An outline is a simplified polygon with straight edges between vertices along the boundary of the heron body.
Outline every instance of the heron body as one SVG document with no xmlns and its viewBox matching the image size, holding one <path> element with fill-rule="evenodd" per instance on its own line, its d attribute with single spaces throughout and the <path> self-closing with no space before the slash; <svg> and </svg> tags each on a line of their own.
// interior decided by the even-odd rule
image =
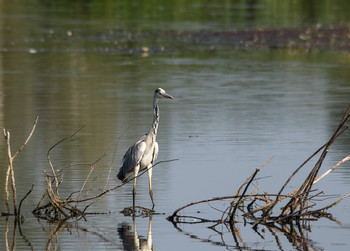
<svg viewBox="0 0 350 251">
<path fill-rule="evenodd" d="M 159 122 L 159 112 L 158 99 L 163 98 L 173 99 L 173 97 L 165 92 L 163 89 L 159 88 L 155 91 L 153 98 L 153 105 L 154 113 L 153 122 L 151 127 L 148 133 L 143 136 L 128 149 L 123 158 L 122 165 L 119 170 L 117 177 L 124 182 L 128 181 L 134 177 L 133 196 L 133 206 L 135 206 L 136 184 L 136 178 L 139 172 L 147 169 L 149 182 L 149 192 L 154 208 L 154 203 L 153 196 L 151 180 L 152 176 L 152 167 L 158 155 L 159 148 L 156 140 Z"/>
<path fill-rule="evenodd" d="M 137 168 L 139 172 L 151 167 L 149 167 L 150 163 L 152 165 L 157 157 L 158 151 L 158 144 L 155 140 L 156 138 L 148 134 L 142 136 L 139 140 L 130 147 L 126 153 L 123 158 L 123 164 L 119 171 L 117 177 L 124 182 L 128 181 L 134 176 L 132 176 Z"/>
</svg>

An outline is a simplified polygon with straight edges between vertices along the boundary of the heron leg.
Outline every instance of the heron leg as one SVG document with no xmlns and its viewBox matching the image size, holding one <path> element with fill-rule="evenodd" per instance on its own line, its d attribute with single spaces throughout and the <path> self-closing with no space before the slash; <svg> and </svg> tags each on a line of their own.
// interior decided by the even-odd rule
<svg viewBox="0 0 350 251">
<path fill-rule="evenodd" d="M 147 170 L 149 182 L 149 193 L 152 203 L 153 207 L 152 205 L 152 209 L 153 209 L 155 205 L 154 202 L 152 189 L 152 185 L 151 181 L 152 177 L 152 165 L 149 165 Z"/>
<path fill-rule="evenodd" d="M 135 203 L 136 189 L 136 179 L 138 178 L 136 178 L 139 172 L 140 167 L 141 166 L 137 165 L 134 170 L 134 177 L 133 192 L 133 207 L 135 207 Z"/>
</svg>

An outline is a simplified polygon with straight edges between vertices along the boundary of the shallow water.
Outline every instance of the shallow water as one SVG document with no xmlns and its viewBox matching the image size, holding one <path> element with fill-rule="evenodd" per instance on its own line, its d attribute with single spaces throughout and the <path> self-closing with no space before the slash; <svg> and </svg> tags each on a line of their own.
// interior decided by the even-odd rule
<svg viewBox="0 0 350 251">
<path fill-rule="evenodd" d="M 39 114 L 39 123 L 29 144 L 14 162 L 18 198 L 22 198 L 34 182 L 36 187 L 23 206 L 24 223 L 21 228 L 22 234 L 16 231 L 16 250 L 44 250 L 48 244 L 62 250 L 107 250 L 124 249 L 127 237 L 134 238 L 133 218 L 125 216 L 119 212 L 132 204 L 131 183 L 107 195 L 89 209 L 91 213 L 98 213 L 76 223 L 64 224 L 50 242 L 50 238 L 58 226 L 35 218 L 31 213 L 46 189 L 43 170 L 49 170 L 46 153 L 50 147 L 82 126 L 86 125 L 76 136 L 77 140 L 65 143 L 54 149 L 51 156 L 56 170 L 66 165 L 80 163 L 89 164 L 106 155 L 96 166 L 86 187 L 97 193 L 106 186 L 106 178 L 110 175 L 108 188 L 120 183 L 115 177 L 123 154 L 131 144 L 148 131 L 152 121 L 152 96 L 155 89 L 160 86 L 175 97 L 174 101 L 160 100 L 160 123 L 157 141 L 160 147 L 158 160 L 178 160 L 156 166 L 153 172 L 153 188 L 157 214 L 152 216 L 151 235 L 154 250 L 222 250 L 228 248 L 237 248 L 230 232 L 224 228 L 222 236 L 202 224 L 182 225 L 177 229 L 165 219 L 177 208 L 190 202 L 218 196 L 232 195 L 253 171 L 274 155 L 274 159 L 261 171 L 259 185 L 261 191 L 277 192 L 287 177 L 314 151 L 330 138 L 350 100 L 349 52 L 326 51 L 268 50 L 228 50 L 224 48 L 210 49 L 217 44 L 209 44 L 207 50 L 193 44 L 182 47 L 183 41 L 171 41 L 158 37 L 137 37 L 141 34 L 155 34 L 161 30 L 232 30 L 263 25 L 267 27 L 298 27 L 301 23 L 292 20 L 287 23 L 279 22 L 284 10 L 293 9 L 294 16 L 305 16 L 306 24 L 323 23 L 334 24 L 348 17 L 333 10 L 348 8 L 335 3 L 327 16 L 320 10 L 313 18 L 302 13 L 308 8 L 296 1 L 296 6 L 275 5 L 276 13 L 282 12 L 273 22 L 262 18 L 271 15 L 268 1 L 254 4 L 252 8 L 259 14 L 254 21 L 246 10 L 250 5 L 232 2 L 228 5 L 207 5 L 200 0 L 188 5 L 156 5 L 155 11 L 140 3 L 134 5 L 92 2 L 44 4 L 33 0 L 27 5 L 20 5 L 16 2 L 2 1 L 0 20 L 2 36 L 0 40 L 0 125 L 10 130 L 13 152 L 22 144 L 31 129 L 35 116 Z M 350 203 L 348 198 L 329 211 L 340 223 L 323 219 L 313 223 L 310 231 L 305 233 L 310 247 L 328 250 L 343 250 L 349 247 Z M 337 169 L 316 187 L 328 194 L 346 195 L 350 189 L 349 162 Z M 266 229 L 264 239 L 247 226 L 239 225 L 244 246 L 254 249 L 279 250 L 274 236 Z M 60 195 L 67 195 L 80 189 L 90 171 L 90 167 L 83 165 L 66 168 Z M 335 143 L 324 164 L 323 172 L 350 153 L 349 132 Z M 150 207 L 147 177 L 138 178 L 136 204 L 145 207 Z M 0 146 L 0 187 L 4 187 L 7 164 L 7 150 L 4 141 Z M 135 224 L 138 235 L 147 238 L 149 229 L 149 218 L 137 217 Z M 217 213 L 208 206 L 185 211 L 214 218 Z M 0 250 L 5 248 L 6 217 L 1 218 Z M 280 245 L 285 249 L 293 249 L 293 244 L 283 234 L 279 234 Z M 4 194 L 0 193 L 0 212 L 6 211 Z M 249 21 L 234 22 L 230 17 L 237 17 L 236 11 Z M 10 217 L 8 237 L 11 246 L 13 221 Z M 123 221 L 132 227 L 123 229 L 130 234 L 122 234 Z M 290 191 L 300 185 L 296 182 L 287 187 Z M 306 171 L 296 178 L 301 183 Z M 202 15 L 196 19 L 189 10 Z M 219 208 L 224 206 L 219 203 L 211 205 Z M 221 20 L 220 10 L 226 11 Z M 335 201 L 336 197 L 321 204 Z M 134 20 L 142 14 L 140 22 Z M 176 14 L 170 15 L 173 7 Z M 212 18 L 205 18 L 208 12 Z"/>
</svg>

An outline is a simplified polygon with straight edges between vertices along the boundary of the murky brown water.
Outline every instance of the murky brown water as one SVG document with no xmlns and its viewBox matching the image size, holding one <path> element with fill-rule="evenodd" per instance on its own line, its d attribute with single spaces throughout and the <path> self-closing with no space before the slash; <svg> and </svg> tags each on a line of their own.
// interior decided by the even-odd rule
<svg viewBox="0 0 350 251">
<path fill-rule="evenodd" d="M 277 192 L 290 173 L 331 136 L 350 100 L 349 52 L 337 51 L 257 50 L 210 49 L 215 43 L 209 44 L 207 49 L 181 41 L 142 39 L 136 38 L 140 28 L 146 35 L 148 30 L 155 33 L 161 30 L 232 30 L 262 26 L 271 27 L 300 27 L 297 16 L 303 16 L 307 24 L 321 23 L 330 24 L 348 21 L 342 13 L 350 6 L 319 4 L 314 16 L 305 14 L 308 7 L 296 0 L 296 5 L 277 5 L 275 11 L 265 2 L 250 5 L 233 1 L 226 4 L 209 5 L 197 0 L 191 4 L 155 5 L 104 2 L 52 3 L 32 1 L 28 4 L 6 1 L 0 1 L 0 126 L 11 130 L 13 152 L 22 144 L 31 128 L 36 115 L 40 116 L 37 128 L 31 141 L 15 162 L 16 182 L 20 199 L 35 182 L 35 189 L 23 205 L 24 222 L 21 235 L 17 229 L 16 250 L 44 250 L 57 226 L 35 218 L 31 213 L 45 191 L 44 169 L 49 170 L 46 155 L 49 148 L 59 140 L 70 135 L 82 125 L 87 125 L 77 136 L 78 140 L 66 143 L 56 148 L 52 155 L 54 165 L 57 170 L 70 163 L 90 163 L 107 154 L 96 166 L 92 175 L 94 192 L 104 188 L 117 142 L 116 158 L 111 173 L 109 187 L 113 187 L 119 182 L 115 177 L 121 158 L 128 146 L 149 130 L 152 120 L 152 96 L 155 89 L 160 86 L 175 97 L 175 101 L 161 101 L 158 141 L 160 148 L 158 160 L 180 159 L 176 161 L 157 166 L 153 172 L 153 184 L 157 215 L 152 216 L 152 234 L 148 236 L 150 218 L 137 218 L 135 224 L 138 235 L 142 236 L 158 250 L 223 250 L 226 246 L 235 249 L 235 244 L 229 231 L 223 228 L 223 237 L 202 225 L 184 225 L 181 232 L 164 219 L 177 208 L 189 202 L 217 196 L 233 194 L 251 172 L 276 153 L 276 156 L 262 172 L 259 186 L 262 191 Z M 131 185 L 126 185 L 102 199 L 91 208 L 90 212 L 108 213 L 86 217 L 86 221 L 64 225 L 53 239 L 51 246 L 64 250 L 105 250 L 126 249 L 126 242 L 135 239 L 132 218 L 118 213 L 132 203 Z M 348 199 L 329 211 L 341 224 L 325 220 L 313 223 L 310 232 L 305 233 L 311 247 L 328 250 L 346 250 L 349 246 L 350 204 Z M 327 194 L 347 195 L 350 188 L 349 164 L 347 162 L 317 186 Z M 279 249 L 274 236 L 266 230 L 263 239 L 250 228 L 242 226 L 240 230 L 245 244 L 250 248 L 273 250 Z M 90 170 L 85 165 L 66 169 L 61 194 L 68 194 L 79 190 Z M 323 171 L 350 153 L 349 132 L 336 143 L 325 162 Z M 142 176 L 137 183 L 137 204 L 150 208 L 147 178 Z M 0 144 L 0 186 L 3 190 L 7 163 L 5 141 Z M 6 218 L 0 217 L 0 249 L 6 249 L 5 240 Z M 282 234 L 277 234 L 283 249 L 293 249 L 293 244 Z M 296 17 L 289 22 L 281 22 L 284 11 Z M 8 238 L 11 248 L 13 223 L 10 217 Z M 0 193 L 0 211 L 5 212 L 4 194 Z M 211 216 L 212 212 L 206 208 L 200 208 L 201 214 Z M 281 12 L 273 21 L 265 21 L 269 16 Z M 329 16 L 321 12 L 323 8 L 331 10 Z M 287 189 L 293 189 L 299 184 L 293 184 Z M 126 228 L 124 222 L 132 227 Z M 328 238 L 331 230 L 332 240 Z"/>
</svg>

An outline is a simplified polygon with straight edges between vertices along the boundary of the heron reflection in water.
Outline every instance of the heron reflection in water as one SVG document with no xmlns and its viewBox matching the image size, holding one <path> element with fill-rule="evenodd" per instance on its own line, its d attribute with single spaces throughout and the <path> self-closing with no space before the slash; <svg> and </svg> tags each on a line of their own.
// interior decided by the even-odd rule
<svg viewBox="0 0 350 251">
<path fill-rule="evenodd" d="M 157 157 L 159 149 L 158 144 L 156 141 L 157 134 L 159 122 L 159 111 L 158 100 L 164 98 L 169 99 L 173 99 L 173 97 L 165 92 L 161 87 L 155 90 L 153 98 L 153 107 L 154 111 L 153 122 L 151 127 L 148 133 L 143 136 L 135 143 L 128 149 L 123 158 L 122 166 L 120 168 L 117 177 L 124 182 L 126 182 L 135 177 L 133 187 L 133 205 L 135 208 L 136 182 L 136 178 L 139 172 L 147 169 L 149 182 L 149 195 L 150 195 L 153 207 L 154 208 L 154 203 L 151 180 L 152 176 L 152 167 Z"/>
<path fill-rule="evenodd" d="M 152 237 L 151 228 L 152 216 L 149 216 L 149 226 L 148 231 L 147 238 L 138 235 L 136 228 L 135 218 L 133 216 L 133 231 L 131 230 L 131 226 L 128 224 L 124 222 L 123 223 L 119 225 L 118 230 L 119 238 L 121 239 L 123 246 L 123 250 L 130 251 L 136 251 L 140 250 L 144 251 L 153 250 Z"/>
</svg>

